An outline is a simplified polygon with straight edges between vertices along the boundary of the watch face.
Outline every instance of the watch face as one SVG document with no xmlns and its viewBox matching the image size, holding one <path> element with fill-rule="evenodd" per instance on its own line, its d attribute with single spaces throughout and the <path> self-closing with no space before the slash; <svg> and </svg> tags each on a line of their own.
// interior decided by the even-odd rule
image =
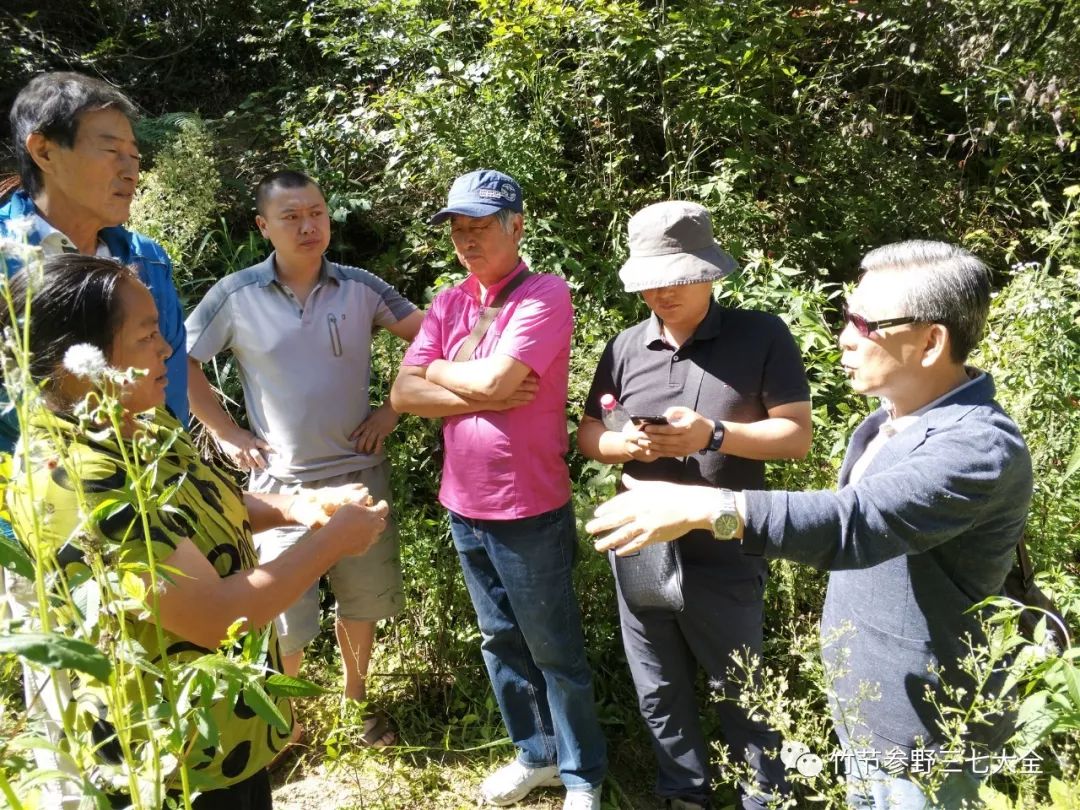
<svg viewBox="0 0 1080 810">
<path fill-rule="evenodd" d="M 708 450 L 713 451 L 719 450 L 723 442 L 725 435 L 725 431 L 722 425 L 719 425 L 714 431 L 713 436 L 708 445 Z"/>
<path fill-rule="evenodd" d="M 739 521 L 737 515 L 733 513 L 723 513 L 715 518 L 713 524 L 713 531 L 716 538 L 721 539 L 730 539 L 734 538 L 738 530 Z"/>
</svg>

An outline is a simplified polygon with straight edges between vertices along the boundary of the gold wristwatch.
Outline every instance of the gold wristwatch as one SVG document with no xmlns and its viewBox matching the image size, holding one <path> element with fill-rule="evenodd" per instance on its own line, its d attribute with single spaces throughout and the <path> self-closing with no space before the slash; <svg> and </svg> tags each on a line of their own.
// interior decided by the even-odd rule
<svg viewBox="0 0 1080 810">
<path fill-rule="evenodd" d="M 712 530 L 715 537 L 721 540 L 729 540 L 735 538 L 740 527 L 740 522 L 736 506 L 734 492 L 729 489 L 723 488 L 718 490 L 720 498 L 717 510 L 713 513 L 712 522 Z"/>
</svg>

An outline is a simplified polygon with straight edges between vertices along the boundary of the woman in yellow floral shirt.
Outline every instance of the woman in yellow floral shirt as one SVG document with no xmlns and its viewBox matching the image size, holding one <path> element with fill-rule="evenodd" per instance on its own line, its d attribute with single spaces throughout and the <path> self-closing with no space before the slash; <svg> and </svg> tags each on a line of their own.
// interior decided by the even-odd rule
<svg viewBox="0 0 1080 810">
<path fill-rule="evenodd" d="M 364 553 L 385 525 L 386 503 L 371 505 L 365 489 L 358 485 L 295 495 L 242 495 L 226 473 L 203 463 L 180 424 L 163 408 L 169 346 L 158 332 L 155 301 L 134 272 L 110 260 L 71 254 L 49 258 L 32 296 L 30 329 L 31 375 L 40 383 L 47 408 L 37 410 L 22 431 L 27 454 L 18 451 L 9 502 L 17 536 L 44 568 L 56 571 L 49 593 L 68 593 L 87 578 L 138 572 L 141 599 L 125 613 L 130 649 L 141 650 L 142 665 L 112 661 L 136 717 L 113 718 L 107 708 L 110 685 L 83 673 L 73 679 L 74 727 L 94 741 L 76 764 L 119 806 L 126 806 L 125 785 L 93 778 L 123 761 L 125 741 L 129 756 L 162 703 L 162 665 L 182 674 L 184 665 L 219 647 L 233 624 L 246 618 L 240 645 L 259 644 L 267 676 L 281 668 L 271 621 L 341 556 Z M 286 698 L 274 701 L 287 723 L 280 729 L 258 715 L 244 699 L 262 691 L 217 689 L 207 721 L 190 724 L 183 748 L 189 787 L 203 791 L 192 804 L 197 808 L 268 808 L 272 805 L 265 767 L 288 741 L 291 712 Z M 258 566 L 251 532 L 290 522 L 323 527 L 305 542 L 267 565 Z M 114 392 L 121 405 L 118 432 L 76 410 L 89 394 L 104 389 Z M 108 650 L 115 639 L 95 638 L 95 629 L 69 602 L 56 610 L 56 623 Z M 23 312 L 29 278 L 25 271 L 10 280 L 15 312 Z M 178 766 L 166 774 L 162 788 L 175 792 L 180 786 Z M 120 369 L 146 370 L 118 382 Z M 118 722 L 131 732 L 124 738 L 117 733 Z M 31 460 L 26 470 L 18 462 L 24 455 Z M 0 316 L 0 326 L 9 326 L 7 312 Z M 130 581 L 119 590 L 132 592 Z"/>
</svg>

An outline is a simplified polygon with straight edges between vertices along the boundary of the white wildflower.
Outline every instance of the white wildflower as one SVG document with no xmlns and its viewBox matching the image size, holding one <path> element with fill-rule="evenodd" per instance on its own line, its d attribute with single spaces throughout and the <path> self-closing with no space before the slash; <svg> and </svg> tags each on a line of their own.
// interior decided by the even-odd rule
<svg viewBox="0 0 1080 810">
<path fill-rule="evenodd" d="M 40 247 L 31 245 L 25 242 L 11 239 L 0 239 L 0 269 L 7 265 L 7 273 L 0 273 L 0 291 L 6 297 L 10 298 L 10 278 L 23 269 L 26 273 L 27 291 L 31 297 L 40 289 L 44 278 L 44 253 Z"/>
<path fill-rule="evenodd" d="M 45 262 L 44 254 L 40 248 L 28 246 L 24 249 L 28 252 L 23 258 L 23 266 L 27 281 L 27 292 L 31 298 L 37 294 L 44 284 Z"/>
<path fill-rule="evenodd" d="M 6 224 L 6 228 L 9 234 L 16 240 L 22 242 L 26 242 L 29 236 L 34 230 L 34 222 L 31 217 L 25 216 L 9 220 Z"/>
<path fill-rule="evenodd" d="M 1013 264 L 1011 268 L 1013 271 L 1018 273 L 1026 271 L 1038 269 L 1042 265 L 1037 261 L 1028 261 L 1024 262 L 1018 262 Z"/>
<path fill-rule="evenodd" d="M 1022 656 L 1031 660 L 1037 663 L 1045 661 L 1053 655 L 1057 650 L 1051 639 L 1048 643 L 1026 645 L 1021 652 Z"/>
<path fill-rule="evenodd" d="M 94 381 L 100 381 L 109 369 L 108 362 L 100 349 L 90 344 L 81 343 L 71 346 L 65 353 L 63 360 L 64 367 L 73 374 Z"/>
<path fill-rule="evenodd" d="M 128 385 L 132 384 L 149 373 L 147 369 L 129 367 L 123 370 L 114 368 L 109 369 L 111 378 L 116 384 L 123 385 Z"/>
</svg>

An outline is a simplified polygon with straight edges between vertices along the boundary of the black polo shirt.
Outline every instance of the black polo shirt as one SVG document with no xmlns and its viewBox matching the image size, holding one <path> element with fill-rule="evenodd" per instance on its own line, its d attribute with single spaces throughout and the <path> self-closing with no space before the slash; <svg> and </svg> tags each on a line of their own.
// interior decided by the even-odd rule
<svg viewBox="0 0 1080 810">
<path fill-rule="evenodd" d="M 768 418 L 768 409 L 790 403 L 810 400 L 810 391 L 798 347 L 782 319 L 762 311 L 722 308 L 714 300 L 694 334 L 679 348 L 669 345 L 662 335 L 661 322 L 655 315 L 617 335 L 606 347 L 598 365 L 585 407 L 586 415 L 601 419 L 600 398 L 605 394 L 612 393 L 633 415 L 660 415 L 670 406 L 683 405 L 715 421 L 752 422 Z M 651 463 L 631 461 L 624 464 L 624 471 L 641 480 L 657 480 L 728 487 L 736 490 L 765 488 L 765 462 L 728 455 L 722 452 L 693 453 L 684 459 L 663 458 Z M 680 541 L 684 562 L 696 561 L 725 567 L 724 578 L 750 576 L 764 571 L 764 560 L 740 554 L 739 544 L 717 542 L 708 532 L 692 532 Z"/>
</svg>

